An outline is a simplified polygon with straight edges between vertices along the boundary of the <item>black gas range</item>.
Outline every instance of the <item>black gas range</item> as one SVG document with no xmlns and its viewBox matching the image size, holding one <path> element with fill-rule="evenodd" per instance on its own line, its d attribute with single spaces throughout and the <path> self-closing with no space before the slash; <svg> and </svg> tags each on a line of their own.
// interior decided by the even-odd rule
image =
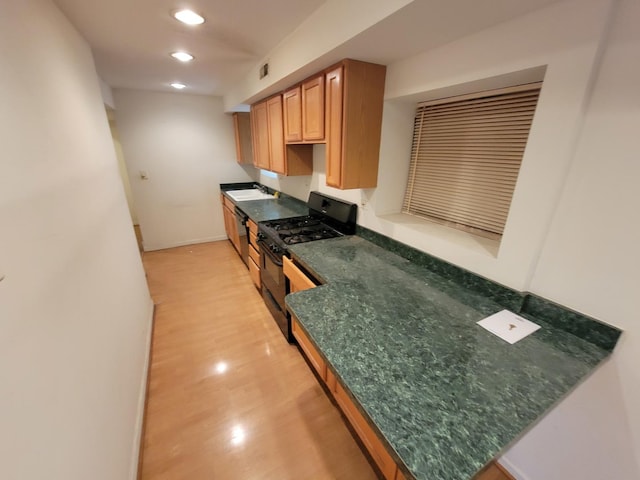
<svg viewBox="0 0 640 480">
<path fill-rule="evenodd" d="M 288 247 L 295 244 L 355 234 L 356 225 L 357 205 L 316 192 L 311 192 L 307 204 L 309 208 L 309 214 L 305 216 L 266 221 L 258 224 L 258 241 L 260 248 L 262 294 L 266 304 L 283 333 L 289 342 L 294 341 L 291 333 L 290 318 L 286 311 L 284 297 L 290 291 L 282 270 L 282 256 L 289 256 Z"/>
</svg>

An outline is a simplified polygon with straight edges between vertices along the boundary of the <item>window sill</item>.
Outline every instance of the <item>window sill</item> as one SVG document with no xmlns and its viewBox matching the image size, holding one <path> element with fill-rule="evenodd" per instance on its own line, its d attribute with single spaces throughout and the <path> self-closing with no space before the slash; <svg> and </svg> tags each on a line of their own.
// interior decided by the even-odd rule
<svg viewBox="0 0 640 480">
<path fill-rule="evenodd" d="M 410 215 L 398 213 L 379 216 L 381 233 L 413 247 L 447 260 L 458 256 L 462 251 L 467 254 L 475 254 L 497 258 L 500 244 L 500 240 L 487 238 L 463 231 L 431 221 Z"/>
</svg>

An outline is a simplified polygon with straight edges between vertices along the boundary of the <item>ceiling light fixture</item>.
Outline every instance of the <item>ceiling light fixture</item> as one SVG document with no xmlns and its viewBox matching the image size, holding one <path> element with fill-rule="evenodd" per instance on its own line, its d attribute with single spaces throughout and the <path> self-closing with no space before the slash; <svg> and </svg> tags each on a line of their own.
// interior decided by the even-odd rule
<svg viewBox="0 0 640 480">
<path fill-rule="evenodd" d="M 187 87 L 186 86 L 186 85 L 182 83 L 176 82 L 172 83 L 171 82 L 170 86 L 176 89 L 181 90 Z"/>
<path fill-rule="evenodd" d="M 198 25 L 204 23 L 205 19 L 200 15 L 188 9 L 184 9 L 176 12 L 173 15 L 176 19 L 186 24 L 191 25 Z"/>
<path fill-rule="evenodd" d="M 182 62 L 188 62 L 194 59 L 194 56 L 186 52 L 181 51 L 177 51 L 177 52 L 170 53 L 172 57 Z"/>
</svg>

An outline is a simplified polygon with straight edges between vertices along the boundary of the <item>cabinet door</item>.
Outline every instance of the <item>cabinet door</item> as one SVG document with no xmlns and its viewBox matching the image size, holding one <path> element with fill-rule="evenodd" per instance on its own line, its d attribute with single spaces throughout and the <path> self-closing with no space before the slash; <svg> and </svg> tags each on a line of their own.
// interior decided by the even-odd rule
<svg viewBox="0 0 640 480">
<path fill-rule="evenodd" d="M 239 164 L 252 164 L 253 160 L 252 137 L 251 133 L 250 114 L 246 112 L 234 112 L 233 115 L 236 150 L 236 159 Z"/>
<path fill-rule="evenodd" d="M 262 102 L 252 106 L 251 111 L 251 115 L 253 135 L 253 142 L 254 164 L 257 168 L 270 169 L 269 154 L 269 127 L 267 107 L 266 102 Z"/>
<path fill-rule="evenodd" d="M 223 209 L 225 224 L 227 235 L 237 251 L 240 253 L 240 247 L 239 238 L 236 221 L 235 215 L 234 211 L 230 210 L 227 206 L 224 206 Z"/>
<path fill-rule="evenodd" d="M 326 126 L 326 185 L 341 188 L 342 136 L 343 108 L 343 67 L 339 66 L 326 74 L 326 97 L 325 104 Z"/>
<path fill-rule="evenodd" d="M 326 381 L 327 369 L 326 364 L 323 358 L 316 349 L 299 325 L 299 323 L 296 317 L 292 315 L 291 321 L 292 331 L 293 334 L 301 348 L 304 352 L 307 358 L 313 367 L 324 381 Z"/>
<path fill-rule="evenodd" d="M 305 141 L 323 141 L 325 136 L 324 99 L 324 76 L 322 75 L 302 83 L 302 139 Z"/>
<path fill-rule="evenodd" d="M 270 166 L 268 169 L 274 172 L 286 175 L 285 149 L 284 142 L 283 122 L 282 101 L 282 97 L 279 95 L 266 101 L 269 132 L 268 136 L 269 144 L 269 152 Z"/>
<path fill-rule="evenodd" d="M 303 140 L 302 127 L 302 113 L 301 90 L 300 86 L 287 90 L 283 95 L 284 132 L 284 136 L 285 142 L 298 142 Z"/>
<path fill-rule="evenodd" d="M 283 257 L 283 273 L 289 280 L 291 293 L 300 291 L 316 287 L 316 284 L 310 279 L 290 260 L 286 257 Z"/>
<path fill-rule="evenodd" d="M 378 466 L 383 475 L 386 480 L 395 480 L 396 476 L 397 467 L 394 461 L 373 429 L 369 426 L 368 422 L 360 412 L 340 383 L 336 382 L 334 393 L 335 400 L 354 429 L 371 456 Z"/>
</svg>

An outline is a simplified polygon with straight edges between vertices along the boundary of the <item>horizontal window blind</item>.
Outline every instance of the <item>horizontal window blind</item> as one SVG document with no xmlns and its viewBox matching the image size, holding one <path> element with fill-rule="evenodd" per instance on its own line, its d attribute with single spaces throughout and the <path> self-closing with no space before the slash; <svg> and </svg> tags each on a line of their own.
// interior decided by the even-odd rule
<svg viewBox="0 0 640 480">
<path fill-rule="evenodd" d="M 432 219 L 491 237 L 499 237 L 503 231 L 542 83 L 534 83 L 493 91 L 438 100 L 419 104 L 416 113 L 409 175 L 403 207 L 404 213 Z"/>
</svg>

